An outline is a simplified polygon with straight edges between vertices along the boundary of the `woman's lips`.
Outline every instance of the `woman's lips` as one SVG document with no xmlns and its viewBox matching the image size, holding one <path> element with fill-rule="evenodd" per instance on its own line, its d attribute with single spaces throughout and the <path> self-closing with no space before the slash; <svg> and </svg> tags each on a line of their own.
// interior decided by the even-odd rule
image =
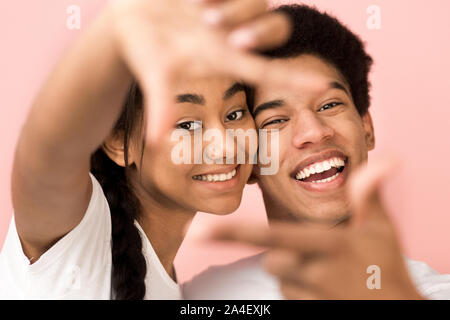
<svg viewBox="0 0 450 320">
<path fill-rule="evenodd" d="M 218 191 L 222 191 L 236 187 L 239 183 L 240 173 L 240 169 L 241 165 L 237 165 L 234 169 L 226 174 L 225 173 L 219 174 L 198 175 L 193 177 L 194 182 L 204 187 L 214 190 Z M 229 176 L 226 178 L 219 176 L 224 174 Z M 213 180 L 208 182 L 208 176 L 210 176 L 209 180 Z M 211 177 L 212 176 L 218 176 L 219 180 L 217 177 Z M 206 175 L 206 180 L 204 179 Z M 202 177 L 200 179 L 197 177 Z"/>
</svg>

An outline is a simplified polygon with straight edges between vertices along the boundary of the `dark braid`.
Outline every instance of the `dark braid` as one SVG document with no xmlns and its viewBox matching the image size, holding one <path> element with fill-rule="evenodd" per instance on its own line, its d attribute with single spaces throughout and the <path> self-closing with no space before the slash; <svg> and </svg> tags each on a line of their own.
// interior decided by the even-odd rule
<svg viewBox="0 0 450 320">
<path fill-rule="evenodd" d="M 114 134 L 122 134 L 124 139 L 125 167 L 119 166 L 107 156 L 101 147 L 91 156 L 91 172 L 99 182 L 107 199 L 111 213 L 112 227 L 112 289 L 116 300 L 140 300 L 144 298 L 146 292 L 145 279 L 147 270 L 145 257 L 142 252 L 142 241 L 141 236 L 134 223 L 141 212 L 141 204 L 129 185 L 127 171 L 136 169 L 135 165 L 128 166 L 128 147 L 131 134 L 140 123 L 139 119 L 142 118 L 142 96 L 138 87 L 135 83 L 130 90 L 121 115 L 114 128 Z"/>
</svg>

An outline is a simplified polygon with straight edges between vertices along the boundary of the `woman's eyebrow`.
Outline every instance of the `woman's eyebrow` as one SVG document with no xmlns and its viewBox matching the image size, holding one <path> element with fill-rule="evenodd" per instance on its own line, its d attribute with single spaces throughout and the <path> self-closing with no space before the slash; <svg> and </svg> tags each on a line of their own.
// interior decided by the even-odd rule
<svg viewBox="0 0 450 320">
<path fill-rule="evenodd" d="M 245 92 L 246 88 L 242 83 L 236 82 L 229 88 L 224 92 L 223 99 L 224 100 L 230 99 L 232 97 L 237 93 L 242 91 Z"/>
<path fill-rule="evenodd" d="M 176 96 L 176 101 L 179 103 L 192 103 L 194 104 L 205 105 L 205 100 L 203 96 L 202 95 L 192 94 L 181 94 Z"/>
<path fill-rule="evenodd" d="M 279 100 L 268 101 L 270 102 L 263 103 L 255 107 L 253 111 L 253 116 L 255 117 L 260 113 L 266 110 L 271 109 L 278 108 L 284 106 L 285 104 L 284 100 L 278 99 Z"/>
<path fill-rule="evenodd" d="M 205 99 L 203 95 L 194 94 L 190 93 L 185 93 L 187 94 L 181 94 L 176 96 L 176 101 L 179 103 L 190 103 L 202 105 L 205 105 Z M 246 87 L 241 83 L 236 82 L 238 83 L 235 83 L 229 88 L 225 91 L 223 96 L 223 100 L 227 100 L 234 96 L 237 93 L 242 91 L 245 92 Z"/>
</svg>

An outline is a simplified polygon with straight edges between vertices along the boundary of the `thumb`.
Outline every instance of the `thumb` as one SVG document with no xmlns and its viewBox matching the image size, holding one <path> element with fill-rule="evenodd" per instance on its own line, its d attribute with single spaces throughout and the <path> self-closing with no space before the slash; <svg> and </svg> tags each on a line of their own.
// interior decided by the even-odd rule
<svg viewBox="0 0 450 320">
<path fill-rule="evenodd" d="M 174 73 L 170 68 L 160 68 L 159 70 L 155 70 L 151 76 L 146 89 L 146 139 L 152 144 L 158 143 L 167 132 L 169 132 L 174 120 L 174 112 L 173 108 L 175 103 L 173 95 Z"/>
<path fill-rule="evenodd" d="M 388 175 L 397 167 L 399 160 L 392 155 L 372 161 L 369 165 L 363 165 L 356 170 L 350 178 L 348 190 L 348 196 L 353 215 L 352 218 L 352 224 L 359 226 L 371 219 L 380 218 L 387 219 L 386 213 L 380 198 L 379 191 L 381 184 Z"/>
</svg>

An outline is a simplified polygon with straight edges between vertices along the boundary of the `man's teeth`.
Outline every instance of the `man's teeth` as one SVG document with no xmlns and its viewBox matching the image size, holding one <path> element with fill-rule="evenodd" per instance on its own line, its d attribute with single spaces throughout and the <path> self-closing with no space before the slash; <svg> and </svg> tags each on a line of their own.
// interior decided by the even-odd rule
<svg viewBox="0 0 450 320">
<path fill-rule="evenodd" d="M 194 180 L 198 180 L 210 182 L 221 182 L 225 181 L 230 180 L 236 175 L 236 169 L 232 169 L 234 170 L 228 173 L 216 174 L 201 175 L 195 176 L 193 178 Z"/>
<path fill-rule="evenodd" d="M 333 176 L 325 179 L 314 181 L 311 182 L 313 183 L 324 183 L 329 182 L 337 178 L 340 174 L 339 172 L 337 173 Z"/>
<path fill-rule="evenodd" d="M 302 180 L 308 178 L 310 175 L 327 171 L 334 167 L 338 169 L 345 166 L 345 160 L 338 158 L 331 158 L 333 159 L 326 160 L 322 162 L 316 163 L 305 168 L 296 175 L 296 180 Z M 315 183 L 321 183 L 328 182 L 335 179 L 340 173 L 338 172 L 337 174 L 329 178 L 311 182 Z"/>
</svg>

